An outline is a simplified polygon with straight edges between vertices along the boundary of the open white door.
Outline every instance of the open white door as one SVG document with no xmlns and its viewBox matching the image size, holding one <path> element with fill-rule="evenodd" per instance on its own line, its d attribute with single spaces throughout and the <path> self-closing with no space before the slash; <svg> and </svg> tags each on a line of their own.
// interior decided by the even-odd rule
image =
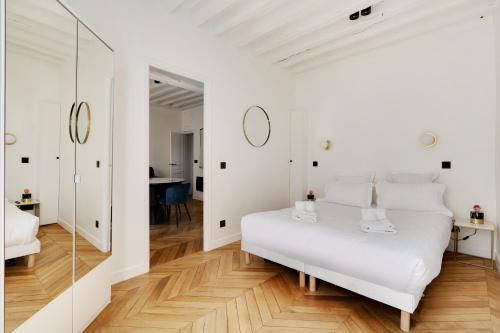
<svg viewBox="0 0 500 333">
<path fill-rule="evenodd" d="M 307 162 L 308 120 L 307 113 L 302 110 L 295 110 L 290 113 L 290 161 L 290 205 L 293 206 L 296 200 L 304 200 L 307 192 Z"/>
<path fill-rule="evenodd" d="M 170 177 L 175 178 L 185 178 L 184 171 L 184 135 L 181 133 L 170 132 L 170 161 L 169 165 L 170 167 Z"/>
<path fill-rule="evenodd" d="M 39 193 L 37 198 L 40 202 L 40 225 L 55 223 L 58 221 L 59 187 L 59 159 L 60 107 L 59 103 L 45 102 L 39 103 L 38 122 L 38 135 L 37 142 L 39 154 L 37 164 Z"/>
</svg>

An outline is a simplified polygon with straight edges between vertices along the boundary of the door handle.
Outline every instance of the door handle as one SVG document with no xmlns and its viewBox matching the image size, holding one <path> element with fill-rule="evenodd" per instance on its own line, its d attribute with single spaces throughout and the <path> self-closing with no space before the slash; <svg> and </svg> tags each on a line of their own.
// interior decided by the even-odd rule
<svg viewBox="0 0 500 333">
<path fill-rule="evenodd" d="M 173 163 L 169 163 L 169 165 L 174 166 L 178 164 Z"/>
<path fill-rule="evenodd" d="M 72 130 L 72 123 L 74 111 L 76 103 L 77 102 L 73 102 L 70 113 L 69 118 L 69 135 L 71 142 L 75 143 Z"/>
</svg>

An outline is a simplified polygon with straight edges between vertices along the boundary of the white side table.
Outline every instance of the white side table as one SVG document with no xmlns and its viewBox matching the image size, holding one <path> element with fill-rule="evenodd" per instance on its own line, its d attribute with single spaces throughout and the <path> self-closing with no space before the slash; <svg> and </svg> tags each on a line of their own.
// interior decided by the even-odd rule
<svg viewBox="0 0 500 333">
<path fill-rule="evenodd" d="M 454 226 L 454 239 L 453 237 L 454 245 L 454 253 L 456 257 L 458 250 L 458 234 L 461 228 L 467 228 L 477 230 L 482 230 L 489 231 L 491 235 L 490 244 L 491 252 L 490 256 L 491 260 L 491 267 L 468 263 L 464 263 L 470 265 L 477 266 L 485 268 L 493 269 L 495 268 L 494 263 L 495 262 L 494 257 L 494 251 L 495 229 L 495 225 L 489 221 L 485 220 L 484 224 L 476 224 L 470 223 L 469 219 L 461 218 L 457 218 L 453 220 Z"/>
<path fill-rule="evenodd" d="M 13 203 L 15 206 L 19 207 L 19 208 L 32 206 L 33 210 L 33 214 L 38 217 L 40 217 L 40 201 L 36 200 L 30 200 L 32 201 L 28 202 L 17 201 Z"/>
</svg>

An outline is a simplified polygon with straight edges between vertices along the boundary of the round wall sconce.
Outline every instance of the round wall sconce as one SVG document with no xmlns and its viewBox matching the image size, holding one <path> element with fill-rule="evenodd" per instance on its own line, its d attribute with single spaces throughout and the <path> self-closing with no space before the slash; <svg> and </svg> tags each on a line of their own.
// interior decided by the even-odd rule
<svg viewBox="0 0 500 333">
<path fill-rule="evenodd" d="M 332 146 L 332 144 L 331 140 L 325 140 L 321 142 L 321 149 L 325 150 L 326 151 L 330 150 Z"/>
<path fill-rule="evenodd" d="M 17 137 L 12 133 L 6 132 L 5 135 L 5 140 L 4 138 L 5 145 L 14 145 L 17 141 Z"/>
<path fill-rule="evenodd" d="M 421 145 L 422 145 L 426 148 L 431 148 L 435 146 L 437 144 L 438 140 L 437 136 L 434 132 L 428 131 L 427 132 L 423 132 L 419 137 L 419 141 Z"/>
</svg>

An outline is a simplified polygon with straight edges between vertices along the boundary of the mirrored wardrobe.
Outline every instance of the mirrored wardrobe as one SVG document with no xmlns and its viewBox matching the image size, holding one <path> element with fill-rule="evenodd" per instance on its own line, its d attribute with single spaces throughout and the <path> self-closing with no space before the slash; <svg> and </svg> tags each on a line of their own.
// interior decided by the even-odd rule
<svg viewBox="0 0 500 333">
<path fill-rule="evenodd" d="M 112 121 L 113 51 L 57 0 L 6 0 L 6 86 L 5 157 L 5 332 L 12 332 L 19 328 L 33 316 L 107 259 L 111 253 Z"/>
</svg>

